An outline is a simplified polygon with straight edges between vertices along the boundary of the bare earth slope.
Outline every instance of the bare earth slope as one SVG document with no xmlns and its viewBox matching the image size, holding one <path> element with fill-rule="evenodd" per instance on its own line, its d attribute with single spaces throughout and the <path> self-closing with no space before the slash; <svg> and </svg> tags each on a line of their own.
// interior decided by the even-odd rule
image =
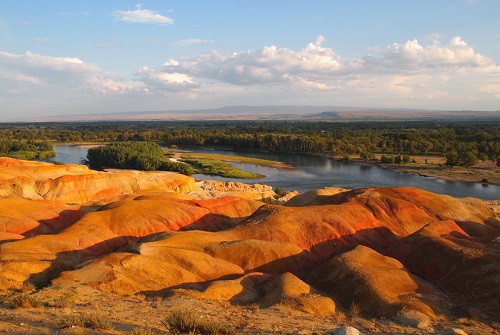
<svg viewBox="0 0 500 335">
<path fill-rule="evenodd" d="M 97 172 L 78 166 L 58 166 L 0 158 L 0 292 L 8 296 L 29 283 L 41 290 L 32 294 L 46 300 L 86 288 L 93 294 L 101 292 L 123 298 L 131 295 L 175 299 L 212 299 L 229 306 L 248 306 L 265 310 L 284 309 L 339 319 L 344 315 L 389 319 L 394 324 L 432 331 L 451 318 L 472 318 L 483 331 L 498 327 L 500 267 L 500 223 L 494 213 L 479 199 L 458 199 L 413 188 L 374 188 L 351 190 L 328 189 L 296 196 L 284 206 L 267 204 L 255 200 L 258 196 L 238 197 L 219 186 L 218 191 L 197 189 L 194 179 L 174 173 L 125 171 Z M 359 325 L 367 330 L 372 326 L 360 321 Z"/>
</svg>

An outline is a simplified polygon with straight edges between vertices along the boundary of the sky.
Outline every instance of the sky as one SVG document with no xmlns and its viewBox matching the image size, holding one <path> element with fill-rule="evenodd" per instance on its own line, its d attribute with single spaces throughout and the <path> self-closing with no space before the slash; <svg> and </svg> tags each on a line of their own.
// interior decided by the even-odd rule
<svg viewBox="0 0 500 335">
<path fill-rule="evenodd" d="M 46 116 L 215 108 L 237 105 L 290 105 L 497 111 L 500 107 L 500 0 L 215 0 L 153 0 L 149 1 L 105 0 L 70 1 L 66 0 L 0 0 L 0 121 L 16 118 L 23 119 Z"/>
</svg>

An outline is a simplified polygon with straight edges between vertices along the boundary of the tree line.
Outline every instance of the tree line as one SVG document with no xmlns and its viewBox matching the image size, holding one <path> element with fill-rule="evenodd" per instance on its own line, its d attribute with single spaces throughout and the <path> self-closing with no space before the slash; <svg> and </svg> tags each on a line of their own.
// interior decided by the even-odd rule
<svg viewBox="0 0 500 335">
<path fill-rule="evenodd" d="M 20 159 L 29 160 L 40 159 L 40 160 L 55 156 L 55 152 L 53 146 L 50 142 L 46 142 L 30 140 L 29 141 L 23 140 L 14 140 L 0 139 L 0 156 L 9 157 Z"/>
<path fill-rule="evenodd" d="M 119 122 L 8 124 L 0 124 L 0 138 L 22 141 L 39 140 L 65 143 L 69 142 L 96 141 L 108 142 L 131 141 L 152 141 L 166 146 L 193 147 L 218 147 L 236 150 L 261 150 L 305 153 L 323 153 L 335 155 L 369 155 L 373 153 L 382 153 L 398 155 L 435 154 L 443 156 L 453 151 L 463 162 L 470 153 L 480 160 L 500 160 L 500 125 L 498 121 L 417 121 L 364 122 L 288 121 L 179 121 Z"/>
</svg>

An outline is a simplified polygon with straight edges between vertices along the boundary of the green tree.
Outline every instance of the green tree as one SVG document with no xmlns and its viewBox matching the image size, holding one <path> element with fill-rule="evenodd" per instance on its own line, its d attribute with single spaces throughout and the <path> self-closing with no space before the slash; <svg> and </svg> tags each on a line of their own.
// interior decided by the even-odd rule
<svg viewBox="0 0 500 335">
<path fill-rule="evenodd" d="M 371 152 L 365 151 L 360 154 L 360 159 L 364 160 L 365 161 L 375 160 L 375 155 Z"/>
<path fill-rule="evenodd" d="M 466 167 L 467 169 L 472 166 L 476 164 L 478 160 L 477 156 L 473 153 L 473 152 L 469 151 L 461 154 L 459 158 L 460 162 L 460 165 Z"/>
<path fill-rule="evenodd" d="M 452 168 L 455 166 L 459 165 L 460 161 L 458 152 L 454 150 L 449 152 L 445 155 L 446 160 L 445 165 L 450 166 L 448 167 Z"/>
<path fill-rule="evenodd" d="M 402 163 L 407 164 L 411 162 L 411 157 L 408 155 L 403 155 L 402 158 Z"/>
<path fill-rule="evenodd" d="M 395 162 L 394 157 L 391 155 L 382 155 L 381 158 L 381 162 L 383 163 L 390 164 L 394 164 Z"/>
</svg>

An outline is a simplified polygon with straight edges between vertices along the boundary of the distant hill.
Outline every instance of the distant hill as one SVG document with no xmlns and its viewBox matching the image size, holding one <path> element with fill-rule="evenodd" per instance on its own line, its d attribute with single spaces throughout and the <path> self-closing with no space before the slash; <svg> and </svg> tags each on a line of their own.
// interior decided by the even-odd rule
<svg viewBox="0 0 500 335">
<path fill-rule="evenodd" d="M 466 110 L 456 111 L 395 108 L 367 108 L 336 106 L 309 106 L 287 105 L 267 105 L 263 106 L 230 106 L 213 109 L 192 109 L 178 110 L 118 112 L 99 114 L 62 115 L 35 118 L 23 121 L 33 122 L 52 121 L 102 121 L 163 120 L 167 121 L 184 120 L 257 120 L 269 119 L 275 120 L 280 119 L 343 120 L 418 120 L 451 118 L 455 120 L 468 119 L 491 119 L 500 120 L 500 111 L 474 111 Z"/>
</svg>

